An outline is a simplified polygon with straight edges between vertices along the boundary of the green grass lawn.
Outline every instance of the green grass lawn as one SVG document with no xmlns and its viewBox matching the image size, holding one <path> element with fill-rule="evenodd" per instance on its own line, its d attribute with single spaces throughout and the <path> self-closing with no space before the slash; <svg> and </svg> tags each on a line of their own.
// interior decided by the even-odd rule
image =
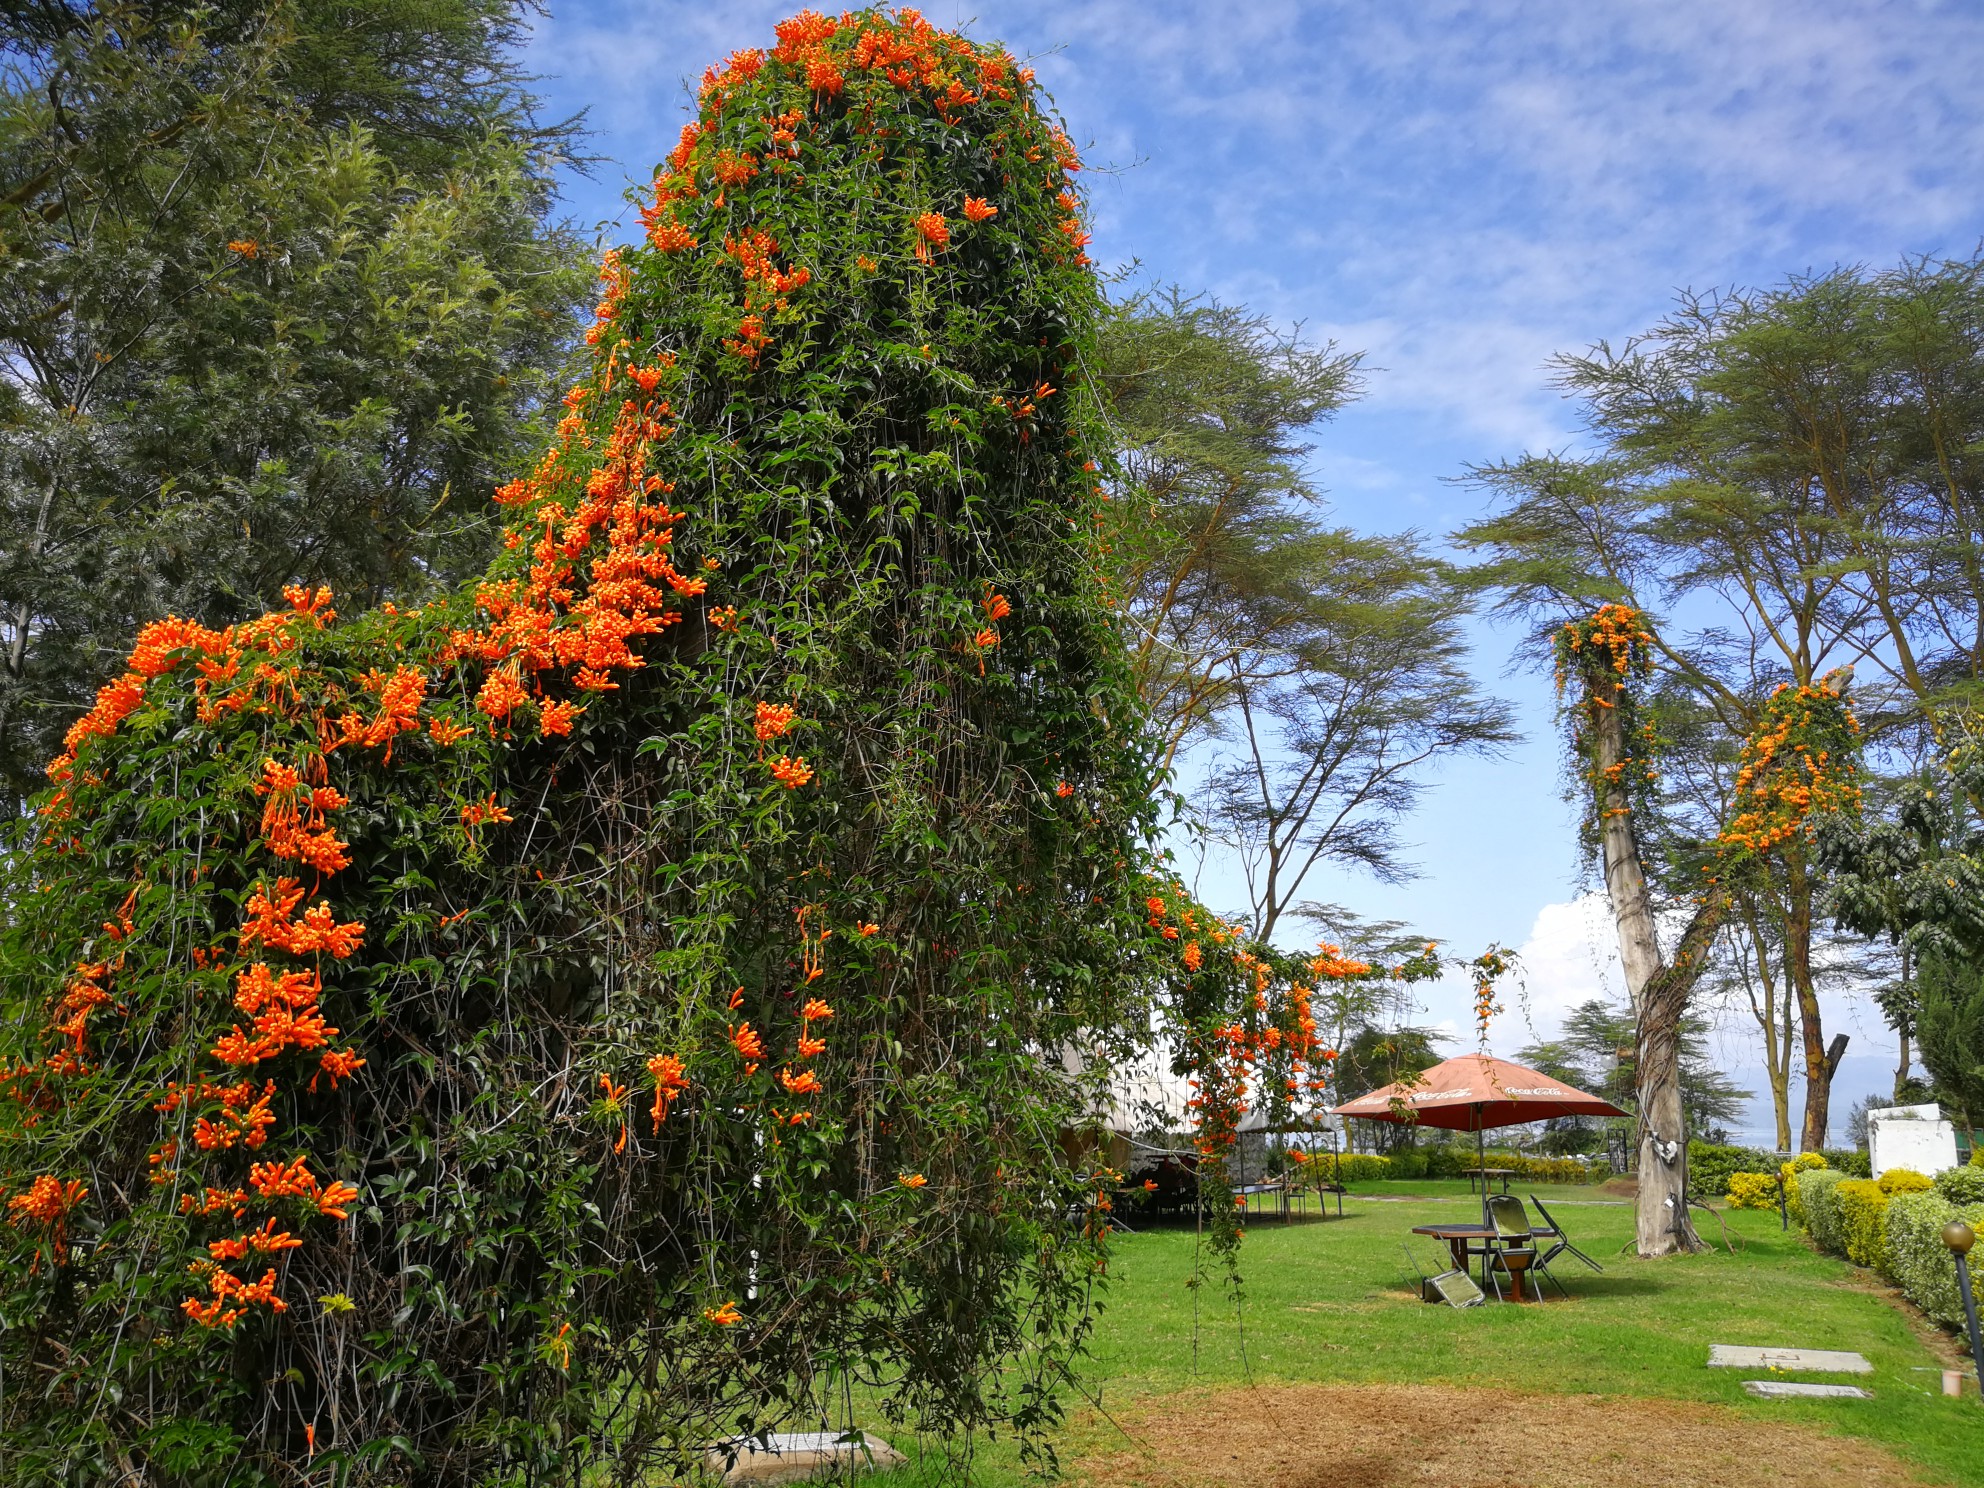
<svg viewBox="0 0 1984 1488">
<path fill-rule="evenodd" d="M 1633 1234 L 1632 1209 L 1589 1188 L 1537 1188 L 1574 1240 L 1606 1267 L 1598 1276 L 1564 1256 L 1555 1267 L 1573 1295 L 1538 1306 L 1489 1305 L 1463 1311 L 1421 1304 L 1406 1292 L 1405 1240 L 1428 1268 L 1445 1249 L 1410 1233 L 1414 1225 L 1477 1215 L 1479 1202 L 1460 1180 L 1360 1184 L 1343 1217 L 1284 1224 L 1264 1216 L 1249 1226 L 1240 1257 L 1245 1299 L 1240 1318 L 1220 1286 L 1189 1290 L 1195 1239 L 1189 1230 L 1157 1230 L 1119 1237 L 1114 1249 L 1107 1306 L 1085 1379 L 1109 1411 L 1186 1388 L 1261 1382 L 1428 1383 L 1664 1397 L 1723 1405 L 1757 1418 L 1810 1423 L 1880 1444 L 1947 1483 L 1984 1484 L 1984 1403 L 1941 1396 L 1937 1361 L 1898 1310 L 1868 1290 L 1866 1273 L 1813 1252 L 1772 1213 L 1726 1213 L 1738 1254 L 1726 1253 L 1713 1220 L 1698 1215 L 1718 1247 L 1702 1255 L 1645 1263 L 1621 1252 Z M 1872 1401 L 1758 1402 L 1740 1389 L 1749 1372 L 1705 1367 L 1710 1343 L 1856 1350 L 1873 1362 Z M 1109 1443 L 1107 1424 L 1078 1410 L 1061 1447 L 1066 1458 Z M 1011 1465 L 995 1450 L 979 1458 L 980 1481 L 1006 1481 Z"/>
</svg>

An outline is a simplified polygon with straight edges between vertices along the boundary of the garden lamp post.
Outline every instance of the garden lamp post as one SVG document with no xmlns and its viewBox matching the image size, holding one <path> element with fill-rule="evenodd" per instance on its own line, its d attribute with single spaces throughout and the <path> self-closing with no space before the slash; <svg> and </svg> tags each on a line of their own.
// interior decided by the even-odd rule
<svg viewBox="0 0 1984 1488">
<path fill-rule="evenodd" d="M 1984 1339 L 1980 1339 L 1978 1313 L 1967 1264 L 1967 1255 L 1975 1242 L 1975 1234 L 1969 1225 L 1960 1220 L 1954 1220 L 1944 1226 L 1941 1232 L 1941 1239 L 1954 1255 L 1961 1297 L 1963 1301 L 1972 1355 L 1977 1371 L 1980 1393 L 1984 1395 Z"/>
</svg>

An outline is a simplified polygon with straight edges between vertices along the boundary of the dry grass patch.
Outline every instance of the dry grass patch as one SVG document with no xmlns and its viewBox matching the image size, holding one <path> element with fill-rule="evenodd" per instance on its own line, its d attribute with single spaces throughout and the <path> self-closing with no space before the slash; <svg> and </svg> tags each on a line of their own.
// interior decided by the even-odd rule
<svg viewBox="0 0 1984 1488">
<path fill-rule="evenodd" d="M 1093 1488 L 1455 1488 L 1724 1488 L 1731 1484 L 1769 1485 L 1773 1488 L 1917 1488 L 1932 1482 L 1878 1447 L 1806 1426 L 1756 1421 L 1728 1409 L 1666 1400 L 1550 1395 L 1455 1387 L 1289 1385 L 1174 1395 L 1143 1403 L 1122 1420 L 1137 1444 L 1093 1452 L 1074 1465 L 1074 1479 Z"/>
</svg>

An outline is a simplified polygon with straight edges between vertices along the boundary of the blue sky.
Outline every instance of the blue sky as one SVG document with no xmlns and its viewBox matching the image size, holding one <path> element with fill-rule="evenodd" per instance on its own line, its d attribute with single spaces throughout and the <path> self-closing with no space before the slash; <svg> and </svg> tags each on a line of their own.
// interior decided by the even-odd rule
<svg viewBox="0 0 1984 1488">
<path fill-rule="evenodd" d="M 931 20 L 1004 42 L 1036 69 L 1084 153 L 1097 261 L 1252 307 L 1368 355 L 1367 395 L 1315 436 L 1314 466 L 1340 520 L 1366 529 L 1445 532 L 1478 514 L 1480 497 L 1453 481 L 1467 465 L 1580 442 L 1574 412 L 1549 384 L 1548 358 L 1647 328 L 1681 290 L 1775 282 L 1790 273 L 1973 249 L 1984 228 L 1984 8 L 1975 4 L 1538 0 L 1522 3 L 1154 3 L 1144 0 L 926 4 Z M 1547 1034 L 1555 1012 L 1597 989 L 1608 953 L 1601 919 L 1576 902 L 1579 867 L 1546 682 L 1505 672 L 1514 637 L 1483 624 L 1476 636 L 1481 671 L 1519 706 L 1528 741 L 1503 761 L 1448 770 L 1410 831 L 1425 876 L 1403 890 L 1322 878 L 1313 896 L 1413 922 L 1469 954 L 1491 939 L 1528 949 L 1531 1020 Z M 689 86 L 710 61 L 763 42 L 793 5 L 740 0 L 552 0 L 529 54 L 555 109 L 588 109 L 602 166 L 568 193 L 574 216 L 631 239 L 623 188 L 648 178 L 688 115 Z M 1893 1047 L 1876 1014 L 1842 1005 L 1833 1018 L 1863 1056 Z M 1464 990 L 1435 993 L 1428 1019 L 1466 1023 Z M 1749 1036 L 1733 1021 L 1725 1043 L 1732 1068 L 1748 1060 Z M 1513 1010 L 1495 1043 L 1511 1050 L 1530 1035 Z"/>
</svg>

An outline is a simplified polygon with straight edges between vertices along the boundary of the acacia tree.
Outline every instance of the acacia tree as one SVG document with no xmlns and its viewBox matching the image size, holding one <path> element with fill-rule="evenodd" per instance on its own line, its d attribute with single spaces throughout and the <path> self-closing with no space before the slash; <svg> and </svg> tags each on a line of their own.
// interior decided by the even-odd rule
<svg viewBox="0 0 1984 1488">
<path fill-rule="evenodd" d="M 1480 693 L 1469 668 L 1461 626 L 1471 601 L 1454 572 L 1410 533 L 1371 536 L 1331 525 L 1304 466 L 1301 434 L 1355 394 L 1358 357 L 1276 332 L 1261 316 L 1176 295 L 1136 297 L 1112 313 L 1098 359 L 1121 455 L 1106 530 L 1116 591 L 1137 636 L 1132 653 L 1140 689 L 1164 740 L 1166 764 L 1196 745 L 1212 780 L 1204 819 L 1236 847 L 1251 884 L 1251 935 L 1270 941 L 1317 865 L 1336 861 L 1395 882 L 1411 876 L 1396 830 L 1419 798 L 1427 771 L 1449 756 L 1493 753 L 1515 737 L 1506 707 Z"/>
<path fill-rule="evenodd" d="M 158 621 L 68 737 L 1 950 L 8 1003 L 0 1100 L 0 1359 L 4 1367 L 8 1483 L 645 1482 L 689 1469 L 711 1437 L 801 1420 L 846 1425 L 857 1385 L 887 1414 L 959 1437 L 995 1425 L 1038 1447 L 1088 1324 L 1110 1181 L 1077 1135 L 1094 1124 L 1117 1030 L 1151 1026 L 1151 989 L 1182 981 L 1227 1073 L 1297 1080 L 1312 1028 L 1138 897 L 1155 773 L 1120 631 L 1101 595 L 1090 470 L 1107 448 L 1081 368 L 1102 302 L 1083 251 L 1073 151 L 1012 59 L 901 12 L 797 17 L 704 78 L 699 109 L 656 183 L 643 246 L 607 256 L 589 363 L 543 456 L 500 491 L 505 549 L 475 583 L 335 621 L 326 590 L 292 589 L 289 609 L 230 626 Z"/>
<path fill-rule="evenodd" d="M 543 434 L 536 417 L 577 334 L 588 277 L 581 243 L 551 219 L 554 171 L 572 131 L 543 123 L 512 58 L 523 13 L 517 0 L 254 0 L 195 7 L 53 1 L 7 8 L 0 22 L 0 811 L 15 812 L 139 624 L 172 611 L 219 627 L 256 614 L 288 584 L 325 582 L 365 603 L 417 596 L 481 568 L 498 537 L 482 496 Z"/>
<path fill-rule="evenodd" d="M 1565 387 L 1579 398 L 1603 454 L 1593 461 L 1527 459 L 1477 472 L 1502 498 L 1502 510 L 1464 535 L 1493 550 L 1510 591 L 1574 597 L 1570 609 L 1616 598 L 1671 616 L 1658 635 L 1660 670 L 1717 717 L 1728 743 L 1753 735 L 1777 683 L 1813 688 L 1841 665 L 1857 669 L 1857 696 L 1878 746 L 1913 748 L 1973 699 L 1984 665 L 1981 436 L 1984 426 L 1984 258 L 1910 261 L 1886 271 L 1841 270 L 1763 290 L 1685 297 L 1674 315 L 1625 346 L 1559 359 Z M 1786 841 L 1769 881 L 1754 881 L 1797 1006 L 1806 1085 L 1804 1148 L 1825 1145 L 1830 1084 L 1845 1044 L 1825 1038 L 1811 950 L 1825 885 L 1804 845 Z"/>
<path fill-rule="evenodd" d="M 1132 654 L 1138 682 L 1171 763 L 1180 748 L 1216 730 L 1242 687 L 1289 676 L 1319 581 L 1346 534 L 1325 528 L 1318 519 L 1322 498 L 1304 468 L 1301 435 L 1356 396 L 1360 356 L 1279 332 L 1264 316 L 1174 291 L 1141 293 L 1111 308 L 1098 341 L 1097 373 L 1120 450 L 1108 536 L 1115 585 L 1138 631 Z"/>
</svg>

